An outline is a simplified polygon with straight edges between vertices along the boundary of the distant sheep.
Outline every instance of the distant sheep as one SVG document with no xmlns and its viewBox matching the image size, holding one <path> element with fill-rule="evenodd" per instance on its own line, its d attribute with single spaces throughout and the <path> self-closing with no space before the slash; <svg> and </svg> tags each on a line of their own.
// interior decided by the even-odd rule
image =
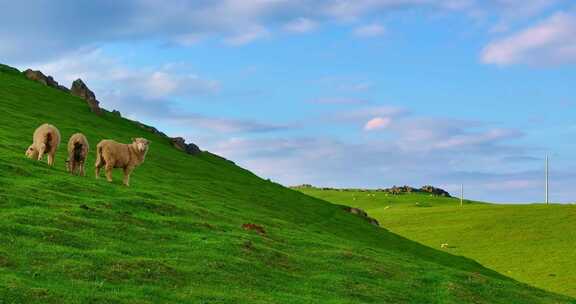
<svg viewBox="0 0 576 304">
<path fill-rule="evenodd" d="M 442 245 L 441 243 L 441 248 L 449 248 L 449 244 L 447 243 L 443 243 Z"/>
<path fill-rule="evenodd" d="M 96 178 L 100 178 L 100 172 L 101 168 L 105 167 L 105 173 L 108 181 L 112 183 L 112 168 L 122 168 L 124 172 L 124 177 L 123 181 L 124 185 L 129 186 L 130 180 L 130 175 L 135 168 L 143 163 L 150 143 L 147 139 L 141 138 L 135 138 L 131 144 L 124 144 L 111 140 L 102 140 L 97 146 L 97 157 L 95 165 L 96 170 Z"/>
<path fill-rule="evenodd" d="M 52 125 L 48 124 L 43 124 L 34 131 L 33 138 L 33 143 L 29 147 L 26 152 L 26 156 L 31 159 L 41 161 L 46 153 L 48 156 L 48 165 L 53 167 L 55 160 L 55 155 L 61 139 L 60 133 L 58 129 Z"/>
<path fill-rule="evenodd" d="M 85 163 L 89 150 L 89 146 L 87 138 L 81 133 L 76 133 L 69 138 L 67 149 L 68 147 L 68 158 L 66 162 L 67 171 L 74 175 L 79 174 L 77 175 L 85 176 Z"/>
</svg>

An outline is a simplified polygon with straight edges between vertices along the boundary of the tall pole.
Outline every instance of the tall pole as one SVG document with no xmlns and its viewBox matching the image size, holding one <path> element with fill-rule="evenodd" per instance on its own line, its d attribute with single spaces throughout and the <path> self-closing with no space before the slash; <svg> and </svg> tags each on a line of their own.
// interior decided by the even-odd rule
<svg viewBox="0 0 576 304">
<path fill-rule="evenodd" d="M 550 156 L 546 155 L 545 166 L 545 201 L 548 206 L 549 203 L 549 157 Z"/>
<path fill-rule="evenodd" d="M 461 184 L 460 199 L 460 204 L 461 208 L 463 206 L 464 194 L 464 189 L 463 184 Z"/>
</svg>

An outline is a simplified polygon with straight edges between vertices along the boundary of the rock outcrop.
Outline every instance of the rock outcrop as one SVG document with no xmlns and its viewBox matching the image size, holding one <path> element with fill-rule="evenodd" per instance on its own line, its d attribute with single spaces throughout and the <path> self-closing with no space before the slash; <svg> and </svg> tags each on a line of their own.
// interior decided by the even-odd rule
<svg viewBox="0 0 576 304">
<path fill-rule="evenodd" d="M 150 126 L 147 125 L 137 121 L 133 121 L 139 127 L 151 133 L 158 135 L 162 137 L 169 138 L 166 134 L 160 131 L 154 127 Z"/>
<path fill-rule="evenodd" d="M 192 143 L 186 143 L 184 138 L 180 137 L 174 137 L 176 138 L 171 138 L 172 145 L 178 149 L 192 155 L 195 155 L 201 153 L 201 151 L 198 146 Z"/>
<path fill-rule="evenodd" d="M 438 196 L 451 197 L 450 193 L 442 189 L 438 188 L 428 185 L 424 186 L 419 190 L 422 192 L 429 193 Z"/>
<path fill-rule="evenodd" d="M 369 216 L 368 215 L 365 211 L 359 208 L 347 207 L 346 206 L 344 210 L 350 213 L 357 215 L 361 217 L 367 221 L 371 224 L 378 227 L 380 226 L 379 222 L 375 219 Z"/>
<path fill-rule="evenodd" d="M 30 70 L 32 69 L 27 69 L 27 70 L 23 72 L 24 76 L 29 79 L 50 87 L 58 89 L 65 92 L 70 92 L 68 91 L 70 90 L 63 86 L 61 86 L 57 81 L 56 82 L 52 76 L 47 76 L 40 71 Z"/>
<path fill-rule="evenodd" d="M 83 99 L 89 104 L 90 110 L 98 115 L 102 115 L 102 110 L 99 106 L 99 101 L 97 100 L 95 95 L 87 86 L 81 79 L 76 79 L 72 84 L 71 91 L 70 89 L 71 94 L 79 97 Z"/>
<path fill-rule="evenodd" d="M 196 155 L 202 152 L 198 146 L 192 143 L 186 143 L 185 139 L 181 137 L 176 137 L 172 138 L 160 131 L 154 127 L 147 125 L 137 121 L 134 121 L 134 123 L 143 129 L 154 134 L 158 135 L 162 137 L 168 138 L 172 144 L 173 147 L 186 153 L 192 155 Z"/>
<path fill-rule="evenodd" d="M 420 188 L 416 188 L 408 186 L 394 186 L 390 188 L 380 189 L 370 189 L 348 188 L 315 187 L 312 185 L 306 184 L 290 187 L 296 189 L 305 189 L 309 188 L 322 190 L 333 191 L 337 191 L 348 192 L 352 191 L 363 192 L 383 192 L 389 194 L 395 195 L 399 195 L 409 193 L 425 193 L 436 196 L 451 197 L 450 193 L 440 188 L 435 187 L 428 185 L 424 186 Z"/>
</svg>

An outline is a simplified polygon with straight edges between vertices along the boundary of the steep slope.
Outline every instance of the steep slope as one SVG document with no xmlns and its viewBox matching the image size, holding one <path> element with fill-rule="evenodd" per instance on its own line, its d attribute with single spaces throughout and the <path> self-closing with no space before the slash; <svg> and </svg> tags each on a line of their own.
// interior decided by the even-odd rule
<svg viewBox="0 0 576 304">
<path fill-rule="evenodd" d="M 99 117 L 90 112 L 85 102 L 64 92 L 27 80 L 15 71 L 0 67 L 0 224 L 0 302 L 11 303 L 571 303 L 572 299 L 540 290 L 515 281 L 483 267 L 471 260 L 429 248 L 369 224 L 360 218 L 342 211 L 342 207 L 325 202 L 261 179 L 232 163 L 205 152 L 193 157 L 173 148 L 167 139 L 147 132 L 132 122 L 107 113 Z M 54 168 L 23 158 L 35 127 L 48 121 L 59 127 L 65 141 L 72 133 L 80 131 L 86 134 L 93 148 L 99 139 L 110 138 L 126 142 L 132 137 L 145 137 L 153 141 L 145 164 L 134 172 L 130 189 L 120 185 L 121 175 L 116 171 L 114 184 L 88 176 L 84 178 L 72 177 L 64 172 L 65 153 L 62 145 Z M 242 230 L 242 224 L 254 223 L 265 228 L 265 234 Z M 94 163 L 94 151 L 90 152 L 88 163 Z"/>
<path fill-rule="evenodd" d="M 449 245 L 444 251 L 469 257 L 492 269 L 523 282 L 552 291 L 572 296 L 576 296 L 576 216 L 576 205 L 508 205 L 486 204 L 466 202 L 463 208 L 459 208 L 459 199 L 436 197 L 414 194 L 393 196 L 376 193 L 373 197 L 364 192 L 323 191 L 316 189 L 302 189 L 307 194 L 337 203 L 346 204 L 365 209 L 369 215 L 376 218 L 384 226 L 392 231 L 408 238 L 436 248 L 445 243 Z"/>
</svg>

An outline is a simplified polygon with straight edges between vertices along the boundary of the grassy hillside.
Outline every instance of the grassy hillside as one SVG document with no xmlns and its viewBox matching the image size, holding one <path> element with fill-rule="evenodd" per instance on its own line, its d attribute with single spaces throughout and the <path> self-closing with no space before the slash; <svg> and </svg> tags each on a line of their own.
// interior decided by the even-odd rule
<svg viewBox="0 0 576 304">
<path fill-rule="evenodd" d="M 429 248 L 369 224 L 359 217 L 343 212 L 341 207 L 265 181 L 227 161 L 207 153 L 192 157 L 172 148 L 166 139 L 146 132 L 131 122 L 112 115 L 94 116 L 82 100 L 25 79 L 15 71 L 0 67 L 0 224 L 0 303 L 573 303 L 573 299 L 527 286 L 483 267 L 471 260 Z M 59 127 L 65 141 L 73 132 L 84 131 L 93 146 L 101 139 L 109 137 L 126 143 L 132 137 L 145 137 L 153 141 L 145 163 L 134 172 L 130 189 L 122 186 L 120 172 L 116 172 L 114 184 L 88 176 L 84 178 L 72 177 L 64 172 L 65 149 L 62 145 L 54 168 L 23 158 L 35 127 L 48 121 Z M 263 235 L 240 228 L 246 222 L 261 225 L 267 232 Z M 95 162 L 92 150 L 87 163 Z"/>
<path fill-rule="evenodd" d="M 450 247 L 442 250 L 458 255 L 469 257 L 490 268 L 523 282 L 549 290 L 576 297 L 576 228 L 576 205 L 501 205 L 466 202 L 463 208 L 459 208 L 459 199 L 432 197 L 428 195 L 412 194 L 393 196 L 374 192 L 376 196 L 370 196 L 363 192 L 324 191 L 316 189 L 302 189 L 307 194 L 337 203 L 346 204 L 365 209 L 369 215 L 379 220 L 382 225 L 394 232 L 432 247 L 439 248 L 441 244 L 447 243 Z"/>
</svg>

